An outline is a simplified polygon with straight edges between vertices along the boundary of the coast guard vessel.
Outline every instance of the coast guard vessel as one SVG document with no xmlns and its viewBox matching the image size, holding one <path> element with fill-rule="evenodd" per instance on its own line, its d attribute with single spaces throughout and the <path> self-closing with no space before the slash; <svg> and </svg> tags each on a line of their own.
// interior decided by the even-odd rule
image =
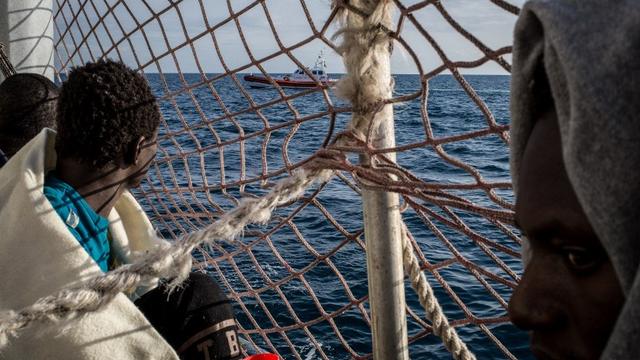
<svg viewBox="0 0 640 360">
<path fill-rule="evenodd" d="M 327 66 L 322 50 L 317 58 L 315 63 L 312 69 L 306 69 L 298 68 L 293 73 L 286 75 L 269 75 L 269 76 L 249 74 L 244 76 L 245 83 L 253 88 L 263 88 L 274 87 L 276 84 L 283 88 L 315 88 L 321 86 L 326 86 L 331 87 L 339 80 L 330 78 L 326 71 Z M 313 77 L 309 76 L 310 73 Z"/>
</svg>

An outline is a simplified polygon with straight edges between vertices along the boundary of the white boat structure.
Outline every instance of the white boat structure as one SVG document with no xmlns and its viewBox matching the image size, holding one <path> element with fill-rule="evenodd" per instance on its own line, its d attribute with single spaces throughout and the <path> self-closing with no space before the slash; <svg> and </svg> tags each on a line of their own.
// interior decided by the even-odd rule
<svg viewBox="0 0 640 360">
<path fill-rule="evenodd" d="M 293 73 L 286 75 L 269 75 L 269 76 L 249 74 L 244 76 L 245 83 L 253 88 L 266 88 L 275 87 L 276 84 L 283 88 L 315 88 L 324 86 L 329 87 L 333 86 L 339 80 L 330 78 L 326 70 L 327 66 L 322 50 L 317 58 L 315 63 L 312 69 L 306 69 L 298 68 Z"/>
</svg>

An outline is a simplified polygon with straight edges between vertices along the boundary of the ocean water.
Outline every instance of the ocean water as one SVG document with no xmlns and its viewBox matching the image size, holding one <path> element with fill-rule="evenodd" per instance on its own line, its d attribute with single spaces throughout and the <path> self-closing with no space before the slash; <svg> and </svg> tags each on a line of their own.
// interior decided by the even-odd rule
<svg viewBox="0 0 640 360">
<path fill-rule="evenodd" d="M 279 209 L 269 224 L 250 227 L 236 243 L 225 243 L 208 251 L 217 264 L 208 268 L 227 290 L 232 288 L 243 305 L 236 304 L 237 319 L 250 331 L 252 340 L 265 349 L 273 346 L 286 358 L 295 358 L 292 348 L 304 359 L 321 358 L 309 337 L 313 337 L 329 359 L 345 359 L 371 351 L 370 331 L 361 313 L 369 309 L 365 298 L 367 286 L 365 255 L 358 241 L 353 240 L 362 228 L 361 197 L 343 181 L 333 180 L 320 191 L 313 204 L 300 208 L 299 203 Z M 329 130 L 330 117 L 313 115 L 327 110 L 327 100 L 319 92 L 301 95 L 300 90 L 284 90 L 293 97 L 291 107 L 276 101 L 280 96 L 276 90 L 241 88 L 228 76 L 203 85 L 199 74 L 169 75 L 162 76 L 151 74 L 148 78 L 157 96 L 164 97 L 160 104 L 166 123 L 161 126 L 158 159 L 138 196 L 154 223 L 166 237 L 174 237 L 209 224 L 223 211 L 235 206 L 234 199 L 244 194 L 260 195 L 267 191 L 258 179 L 261 175 L 274 173 L 272 180 L 286 176 L 276 172 L 287 163 L 294 164 L 307 158 L 320 148 Z M 433 133 L 437 137 L 451 136 L 485 128 L 487 119 L 452 76 L 442 75 L 430 80 L 427 107 Z M 509 181 L 508 148 L 498 136 L 491 135 L 444 145 L 446 153 L 471 165 L 488 181 Z M 506 311 L 462 265 L 454 264 L 439 272 L 476 318 L 492 318 L 506 315 Z M 398 153 L 398 162 L 421 179 L 449 183 L 472 182 L 473 176 L 445 161 L 431 148 L 421 147 Z M 508 124 L 509 77 L 473 75 L 466 78 L 500 124 Z M 421 101 L 415 100 L 395 105 L 396 137 L 399 146 L 426 140 Z M 431 264 L 451 258 L 451 251 L 434 236 L 418 213 L 410 209 L 402 215 Z M 466 258 L 486 269 L 509 279 L 471 240 L 436 219 L 432 222 Z M 470 324 L 457 329 L 479 359 L 501 359 L 505 356 L 478 326 Z M 527 335 L 509 324 L 486 326 L 518 359 L 530 359 Z M 453 210 L 470 229 L 517 251 L 517 246 L 488 221 L 463 211 Z M 410 345 L 411 358 L 451 358 L 439 339 L 427 334 Z M 463 319 L 465 313 L 430 276 L 430 280 L 449 319 Z M 395 75 L 395 95 L 412 94 L 420 88 L 419 76 Z M 482 191 L 455 192 L 481 205 L 498 208 Z M 496 255 L 517 273 L 522 273 L 519 260 L 496 251 Z M 407 302 L 419 317 L 423 315 L 413 291 L 407 287 Z M 349 121 L 349 113 L 336 116 L 334 134 L 344 129 Z M 507 302 L 511 290 L 502 284 L 486 280 Z M 409 319 L 409 336 L 419 336 L 423 328 L 415 320 Z M 329 100 L 336 107 L 347 106 L 330 91 Z M 509 201 L 513 199 L 510 190 L 497 190 L 498 195 Z M 324 314 L 334 314 L 332 322 L 316 320 Z M 251 331 L 259 327 L 270 331 L 264 337 Z M 306 322 L 305 329 L 291 330 L 286 327 Z M 251 100 L 260 110 L 245 112 Z M 347 340 L 349 348 L 343 347 L 336 333 Z M 443 213 L 438 207 L 426 206 L 436 213 Z M 327 214 L 338 223 L 338 228 L 327 219 Z M 191 86 L 190 92 L 181 92 L 185 85 Z M 170 193 L 157 192 L 164 186 Z M 277 291 L 268 287 L 278 283 Z M 261 302 L 254 296 L 257 288 Z M 234 114 L 232 122 L 225 114 Z M 202 123 L 202 114 L 209 120 Z"/>
</svg>

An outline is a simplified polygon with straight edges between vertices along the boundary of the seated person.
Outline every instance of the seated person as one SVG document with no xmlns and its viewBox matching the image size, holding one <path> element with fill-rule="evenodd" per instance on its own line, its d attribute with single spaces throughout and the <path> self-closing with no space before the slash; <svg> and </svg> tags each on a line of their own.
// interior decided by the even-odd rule
<svg viewBox="0 0 640 360">
<path fill-rule="evenodd" d="M 140 309 L 154 327 L 177 352 L 181 359 L 206 360 L 235 360 L 241 358 L 241 349 L 238 337 L 234 313 L 230 302 L 222 290 L 207 274 L 199 273 L 192 273 L 182 286 L 168 296 L 166 290 L 161 286 L 148 292 L 135 301 L 136 306 Z"/>
<path fill-rule="evenodd" d="M 23 146 L 40 132 L 44 127 L 55 129 L 55 117 L 57 100 L 59 91 L 55 84 L 42 75 L 27 73 L 11 75 L 0 84 L 0 167 Z"/>
<path fill-rule="evenodd" d="M 132 260 L 135 255 L 160 244 L 146 215 L 127 189 L 139 185 L 155 156 L 157 131 L 160 114 L 151 90 L 143 77 L 119 62 L 101 61 L 72 70 L 62 87 L 58 104 L 57 133 L 47 128 L 24 147 L 0 171 L 0 227 L 5 235 L 0 243 L 0 309 L 19 309 L 46 295 Z M 144 294 L 148 287 L 141 287 L 129 296 L 140 304 L 140 311 L 126 295 L 120 294 L 105 309 L 74 320 L 62 329 L 60 324 L 33 326 L 11 342 L 1 353 L 8 358 L 51 358 L 178 359 L 178 354 L 171 346 L 188 354 L 182 358 L 212 358 L 216 350 L 209 345 L 218 345 L 223 335 L 228 349 L 227 358 L 238 355 L 236 328 L 231 309 L 222 292 L 207 275 L 194 274 L 182 289 L 168 297 L 161 286 Z M 164 332 L 166 327 L 172 331 L 182 329 L 181 337 L 172 338 Z M 177 323 L 156 321 L 164 316 Z"/>
<path fill-rule="evenodd" d="M 531 1 L 524 6 L 516 27 L 513 59 L 511 153 L 513 183 L 516 194 L 516 220 L 526 238 L 525 272 L 509 303 L 509 315 L 515 325 L 530 332 L 532 352 L 540 359 L 633 359 L 640 353 L 640 279 L 638 275 L 640 260 L 640 141 L 640 35 L 640 2 L 616 2 L 559 0 L 555 1 Z"/>
</svg>

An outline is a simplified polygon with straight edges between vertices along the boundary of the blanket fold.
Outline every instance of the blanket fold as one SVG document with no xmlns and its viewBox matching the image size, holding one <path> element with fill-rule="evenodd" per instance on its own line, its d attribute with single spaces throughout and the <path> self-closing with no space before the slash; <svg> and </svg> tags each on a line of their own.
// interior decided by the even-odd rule
<svg viewBox="0 0 640 360">
<path fill-rule="evenodd" d="M 97 264 L 93 261 L 67 229 L 42 192 L 45 174 L 55 167 L 55 131 L 45 129 L 16 154 L 0 171 L 0 310 L 16 310 L 32 304 L 39 298 L 55 293 L 68 286 L 80 283 L 90 277 L 101 273 Z M 177 359 L 177 355 L 170 346 L 156 331 L 126 295 L 120 294 L 102 310 L 65 323 L 33 325 L 15 339 L 10 339 L 9 345 L 0 350 L 0 359 Z M 134 251 L 142 252 L 156 245 L 150 223 L 132 196 L 127 193 L 116 205 L 110 217 L 113 251 L 121 262 L 129 261 Z"/>
</svg>

